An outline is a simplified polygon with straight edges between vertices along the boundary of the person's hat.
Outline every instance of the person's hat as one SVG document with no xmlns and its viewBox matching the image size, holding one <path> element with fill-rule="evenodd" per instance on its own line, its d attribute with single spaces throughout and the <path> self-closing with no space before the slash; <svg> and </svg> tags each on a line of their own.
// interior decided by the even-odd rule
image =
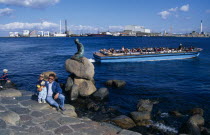
<svg viewBox="0 0 210 135">
<path fill-rule="evenodd" d="M 44 77 L 44 74 L 41 74 L 38 76 L 43 77 Z"/>
<path fill-rule="evenodd" d="M 3 69 L 3 72 L 8 72 L 8 69 Z"/>
</svg>

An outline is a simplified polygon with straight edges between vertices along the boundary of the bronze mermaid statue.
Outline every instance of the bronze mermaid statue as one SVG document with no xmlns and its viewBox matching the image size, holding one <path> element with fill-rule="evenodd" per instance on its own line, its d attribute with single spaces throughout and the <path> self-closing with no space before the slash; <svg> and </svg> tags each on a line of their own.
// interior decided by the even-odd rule
<svg viewBox="0 0 210 135">
<path fill-rule="evenodd" d="M 78 51 L 70 58 L 79 62 L 83 62 L 82 59 L 84 55 L 84 48 L 83 44 L 79 42 L 79 39 L 75 39 L 75 44 L 77 45 L 77 49 Z"/>
</svg>

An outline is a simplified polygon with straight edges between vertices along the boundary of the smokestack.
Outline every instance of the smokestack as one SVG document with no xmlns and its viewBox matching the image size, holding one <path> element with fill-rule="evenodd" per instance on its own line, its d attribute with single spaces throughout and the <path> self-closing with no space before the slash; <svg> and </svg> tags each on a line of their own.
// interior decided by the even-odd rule
<svg viewBox="0 0 210 135">
<path fill-rule="evenodd" d="M 60 35 L 61 33 L 61 19 L 60 21 Z"/>
<path fill-rule="evenodd" d="M 202 19 L 201 21 L 200 31 L 201 35 L 203 32 L 202 23 Z"/>
<path fill-rule="evenodd" d="M 67 29 L 67 20 L 65 20 L 65 34 L 68 34 Z"/>
</svg>

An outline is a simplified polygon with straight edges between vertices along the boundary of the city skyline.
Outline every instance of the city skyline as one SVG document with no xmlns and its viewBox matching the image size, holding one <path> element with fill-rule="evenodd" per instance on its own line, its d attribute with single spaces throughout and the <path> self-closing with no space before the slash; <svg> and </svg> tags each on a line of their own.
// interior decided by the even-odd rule
<svg viewBox="0 0 210 135">
<path fill-rule="evenodd" d="M 143 26 L 149 29 L 153 32 L 161 32 L 166 31 L 174 33 L 188 33 L 194 31 L 200 32 L 200 22 L 203 21 L 203 32 L 210 32 L 210 8 L 208 0 L 203 0 L 202 3 L 197 0 L 173 0 L 169 1 L 165 0 L 150 0 L 146 1 L 142 0 L 117 0 L 113 1 L 109 0 L 104 1 L 100 0 L 93 0 L 89 1 L 85 0 L 79 0 L 75 1 L 71 0 L 66 1 L 62 0 L 0 0 L 0 17 L 1 21 L 0 26 L 0 36 L 8 36 L 8 31 L 21 31 L 26 29 L 31 30 L 46 30 L 54 32 L 59 32 L 59 21 L 62 20 L 64 30 L 64 20 L 68 20 L 68 28 L 75 33 L 84 33 L 102 31 L 122 31 L 126 25 L 134 25 Z"/>
</svg>

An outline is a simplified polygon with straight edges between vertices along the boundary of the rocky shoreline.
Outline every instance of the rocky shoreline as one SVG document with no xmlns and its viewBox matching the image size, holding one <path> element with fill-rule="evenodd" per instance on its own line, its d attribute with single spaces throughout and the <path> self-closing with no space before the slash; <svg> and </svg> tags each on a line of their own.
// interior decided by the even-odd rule
<svg viewBox="0 0 210 135">
<path fill-rule="evenodd" d="M 181 125 L 177 128 L 172 128 L 174 127 L 167 126 L 168 121 L 166 121 L 163 117 L 164 114 L 160 112 L 152 112 L 154 104 L 155 105 L 159 103 L 156 101 L 145 100 L 141 99 L 137 105 L 137 110 L 126 115 L 119 112 L 114 108 L 110 107 L 106 105 L 106 100 L 101 101 L 97 101 L 94 97 L 84 98 L 79 97 L 76 101 L 70 103 L 76 107 L 76 111 L 79 117 L 83 117 L 84 116 L 98 122 L 106 122 L 117 126 L 123 129 L 126 129 L 146 135 L 175 135 L 179 134 L 194 135 L 210 135 L 210 130 L 207 128 L 209 123 L 205 121 L 203 117 L 204 111 L 200 108 L 194 108 L 183 114 L 178 111 L 171 111 L 167 113 L 167 117 L 176 120 L 180 121 Z M 157 117 L 162 117 L 158 119 Z"/>
<path fill-rule="evenodd" d="M 0 93 L 0 135 L 38 135 L 36 134 L 43 135 L 52 135 L 56 134 L 61 135 L 65 134 L 72 135 L 91 135 L 95 134 L 100 135 L 117 135 L 115 134 L 124 135 L 142 135 L 139 133 L 123 129 L 105 122 L 96 122 L 86 117 L 78 118 L 75 112 L 75 108 L 69 104 L 64 104 L 67 110 L 63 113 L 57 111 L 47 104 L 39 104 L 36 100 L 36 95 L 32 92 L 23 90 L 19 90 L 11 88 L 9 89 L 1 90 Z"/>
</svg>

